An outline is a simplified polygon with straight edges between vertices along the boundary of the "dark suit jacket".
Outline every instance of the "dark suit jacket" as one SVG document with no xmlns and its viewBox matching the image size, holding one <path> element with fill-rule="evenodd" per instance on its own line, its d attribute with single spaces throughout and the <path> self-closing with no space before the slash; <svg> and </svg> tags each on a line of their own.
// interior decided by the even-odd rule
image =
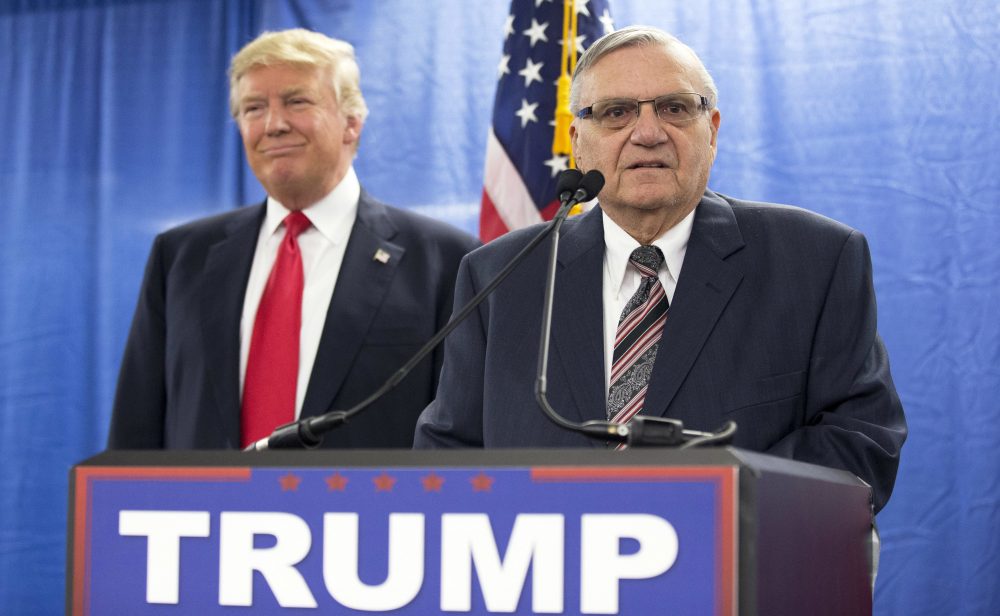
<svg viewBox="0 0 1000 616">
<path fill-rule="evenodd" d="M 867 242 L 860 233 L 836 222 L 797 208 L 734 200 L 707 191 L 697 209 L 684 263 L 664 330 L 646 399 L 644 413 L 681 419 L 686 428 L 710 431 L 733 419 L 739 424 L 733 445 L 851 471 L 873 486 L 876 509 L 881 508 L 891 491 L 906 430 L 902 409 L 891 378 L 886 351 L 876 331 L 876 309 Z M 533 396 L 548 244 L 544 242 L 446 342 L 445 364 L 436 400 L 421 415 L 415 438 L 416 447 L 457 446 L 487 447 L 602 446 L 558 427 L 542 415 Z M 548 378 L 549 399 L 555 409 L 570 420 L 606 419 L 602 292 L 603 242 L 602 212 L 598 209 L 566 222 L 560 242 Z M 486 284 L 536 232 L 537 228 L 511 233 L 469 254 L 462 262 L 456 289 L 456 305 L 462 304 Z"/>
<path fill-rule="evenodd" d="M 161 234 L 154 241 L 121 368 L 109 436 L 110 448 L 238 448 L 241 392 L 239 388 L 239 326 L 247 281 L 265 209 L 261 204 L 190 223 Z M 463 255 L 479 244 L 475 239 L 443 223 L 381 204 L 362 191 L 357 214 L 328 312 L 301 416 L 319 415 L 331 406 L 344 410 L 368 396 L 415 353 L 450 317 L 456 269 Z M 416 417 L 434 395 L 441 364 L 441 353 L 420 363 L 400 385 L 347 425 L 326 436 L 325 447 L 410 447 Z M 386 265 L 372 258 L 378 248 L 390 253 Z"/>
</svg>

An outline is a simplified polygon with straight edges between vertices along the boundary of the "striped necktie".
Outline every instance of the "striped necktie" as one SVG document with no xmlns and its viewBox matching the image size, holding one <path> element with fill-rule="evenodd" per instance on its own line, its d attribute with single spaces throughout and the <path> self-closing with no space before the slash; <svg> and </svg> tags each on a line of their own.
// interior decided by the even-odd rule
<svg viewBox="0 0 1000 616">
<path fill-rule="evenodd" d="M 664 260 L 661 250 L 654 246 L 640 246 L 630 254 L 630 263 L 637 268 L 642 278 L 638 289 L 625 306 L 621 315 L 614 344 L 613 359 L 607 407 L 607 416 L 613 423 L 624 423 L 642 410 L 659 343 L 670 303 L 656 274 Z"/>
</svg>

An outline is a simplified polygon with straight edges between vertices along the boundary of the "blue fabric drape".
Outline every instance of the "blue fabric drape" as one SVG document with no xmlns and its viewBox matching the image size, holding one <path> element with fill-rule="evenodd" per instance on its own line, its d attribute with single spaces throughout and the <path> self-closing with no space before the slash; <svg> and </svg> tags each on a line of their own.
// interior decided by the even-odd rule
<svg viewBox="0 0 1000 616">
<path fill-rule="evenodd" d="M 376 197 L 476 230 L 483 161 L 507 2 L 252 0 L 21 0 L 0 4 L 0 425 L 0 614 L 54 614 L 63 609 L 67 475 L 71 465 L 103 449 L 118 366 L 152 236 L 171 225 L 259 199 L 263 193 L 244 164 L 238 134 L 228 114 L 228 57 L 263 29 L 306 26 L 355 43 L 362 68 L 362 83 L 371 111 L 356 164 L 361 181 Z M 878 518 L 884 545 L 874 610 L 881 615 L 1000 614 L 1000 427 L 1000 323 L 993 311 L 1000 301 L 1000 102 L 1000 6 L 994 0 L 850 1 L 736 0 L 679 3 L 643 0 L 611 0 L 616 24 L 647 23 L 672 31 L 698 51 L 718 82 L 723 119 L 712 187 L 735 196 L 798 204 L 861 229 L 870 240 L 884 337 L 911 428 L 893 498 Z"/>
</svg>

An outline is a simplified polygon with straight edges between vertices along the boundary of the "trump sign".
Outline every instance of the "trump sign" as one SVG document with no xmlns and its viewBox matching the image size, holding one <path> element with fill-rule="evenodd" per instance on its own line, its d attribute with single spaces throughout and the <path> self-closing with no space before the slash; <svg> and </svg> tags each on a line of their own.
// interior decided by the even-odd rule
<svg viewBox="0 0 1000 616">
<path fill-rule="evenodd" d="M 733 467 L 555 466 L 486 468 L 389 466 L 339 467 L 124 466 L 80 466 L 74 469 L 68 607 L 72 614 L 231 614 L 251 610 L 256 613 L 393 614 L 471 613 L 476 614 L 731 614 L 735 612 L 735 527 L 736 471 Z"/>
</svg>

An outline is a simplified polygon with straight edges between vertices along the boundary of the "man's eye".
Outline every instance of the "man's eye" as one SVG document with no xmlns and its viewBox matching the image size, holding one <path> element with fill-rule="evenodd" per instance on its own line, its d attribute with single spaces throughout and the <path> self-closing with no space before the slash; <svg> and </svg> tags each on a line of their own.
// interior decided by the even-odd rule
<svg viewBox="0 0 1000 616">
<path fill-rule="evenodd" d="M 660 113 L 667 115 L 683 115 L 687 113 L 687 108 L 683 102 L 679 101 L 666 101 L 660 105 Z"/>
<path fill-rule="evenodd" d="M 603 118 L 612 119 L 619 119 L 625 117 L 630 113 L 628 107 L 620 105 L 615 105 L 607 108 L 603 111 L 602 116 Z"/>
<path fill-rule="evenodd" d="M 246 116 L 250 115 L 254 115 L 258 113 L 263 109 L 263 105 L 259 104 L 248 104 L 243 106 L 242 114 Z"/>
</svg>

